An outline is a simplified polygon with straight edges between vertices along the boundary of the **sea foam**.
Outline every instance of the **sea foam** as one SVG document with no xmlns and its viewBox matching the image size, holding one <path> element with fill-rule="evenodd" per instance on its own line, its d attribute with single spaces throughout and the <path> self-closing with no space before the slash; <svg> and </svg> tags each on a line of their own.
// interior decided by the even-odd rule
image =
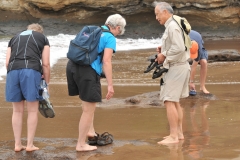
<svg viewBox="0 0 240 160">
<path fill-rule="evenodd" d="M 58 59 L 65 58 L 67 53 L 70 41 L 75 38 L 75 35 L 57 34 L 59 35 L 51 36 L 47 36 L 48 39 L 50 43 L 50 62 L 51 68 L 56 63 Z M 161 40 L 160 38 L 154 39 L 129 39 L 131 38 L 125 39 L 118 39 L 117 37 L 117 45 L 116 50 L 118 51 L 131 50 L 145 49 L 152 48 L 157 48 L 157 46 L 161 45 Z M 9 39 L 3 38 L 5 39 L 0 39 L 0 79 L 1 81 L 6 74 L 6 69 L 5 65 L 6 53 L 7 48 Z"/>
</svg>

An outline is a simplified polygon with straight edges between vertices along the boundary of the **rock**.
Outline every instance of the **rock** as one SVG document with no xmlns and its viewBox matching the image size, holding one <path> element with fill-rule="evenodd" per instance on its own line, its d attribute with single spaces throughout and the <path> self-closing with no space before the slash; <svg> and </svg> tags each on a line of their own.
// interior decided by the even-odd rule
<svg viewBox="0 0 240 160">
<path fill-rule="evenodd" d="M 19 12 L 26 12 L 30 13 L 34 17 L 39 18 L 54 17 L 59 18 L 60 15 L 65 17 L 72 18 L 85 19 L 92 15 L 96 15 L 103 12 L 108 13 L 115 12 L 126 15 L 131 15 L 139 13 L 149 12 L 153 12 L 152 1 L 148 0 L 139 1 L 137 0 L 107 0 L 109 1 L 101 0 L 96 1 L 76 0 L 67 1 L 57 0 L 53 0 L 49 1 L 43 0 L 15 0 L 11 1 L 7 0 L 2 0 L 0 3 L 0 7 L 1 9 Z M 207 19 L 213 22 L 221 22 L 219 23 L 229 22 L 234 24 L 239 22 L 239 8 L 240 2 L 235 0 L 221 0 L 215 1 L 209 0 L 193 2 L 189 0 L 183 0 L 179 1 L 175 0 L 167 0 L 174 8 L 177 13 L 186 16 L 190 15 L 201 18 Z"/>
<path fill-rule="evenodd" d="M 238 50 L 228 49 L 230 50 L 214 50 L 208 51 L 208 54 L 209 60 L 214 61 L 239 61 L 240 59 L 240 54 Z"/>
<path fill-rule="evenodd" d="M 140 97 L 134 96 L 136 97 L 131 97 L 126 99 L 125 102 L 127 103 L 134 104 L 138 104 L 142 101 L 138 98 Z"/>
<path fill-rule="evenodd" d="M 123 99 L 114 98 L 109 100 L 105 100 L 104 98 L 103 102 L 98 104 L 98 107 L 109 108 L 121 108 L 134 107 L 132 106 L 143 108 L 155 107 L 162 108 L 164 107 L 164 103 L 159 100 L 159 95 L 160 97 L 159 91 L 154 91 L 156 92 L 151 92 L 138 95 L 130 97 Z M 217 98 L 215 95 L 211 94 L 206 94 L 199 92 L 197 92 L 196 96 L 190 96 L 186 98 L 182 99 L 183 101 L 192 100 L 216 100 Z"/>
<path fill-rule="evenodd" d="M 76 34 L 83 25 L 90 24 L 100 25 L 104 23 L 108 15 L 115 13 L 120 13 L 127 19 L 127 28 L 126 33 L 122 38 L 155 38 L 160 36 L 164 29 L 164 27 L 160 27 L 156 21 L 152 5 L 153 0 L 144 0 L 140 1 L 136 0 L 107 0 L 109 1 L 101 0 L 96 1 L 78 0 L 65 1 L 59 0 L 53 0 L 49 1 L 43 0 L 1 0 L 0 5 L 0 26 L 1 30 L 0 35 L 12 35 L 26 28 L 26 25 L 30 23 L 39 23 L 43 25 L 46 30 L 45 34 L 58 34 L 59 32 L 69 34 L 73 33 Z M 220 0 L 216 1 L 210 0 L 200 1 L 180 0 L 167 0 L 173 7 L 175 11 L 175 14 L 186 17 L 192 26 L 192 28 L 201 32 L 204 37 L 216 37 L 223 38 L 227 37 L 236 38 L 240 38 L 239 30 L 240 22 L 240 0 Z M 68 29 L 70 25 L 72 29 Z"/>
<path fill-rule="evenodd" d="M 231 49 L 222 49 L 220 50 L 210 50 L 206 51 L 208 52 L 208 63 L 214 62 L 225 61 L 240 61 L 240 52 L 239 50 Z M 152 55 L 147 58 L 148 60 L 153 59 L 155 59 L 155 55 L 156 54 Z M 190 64 L 192 64 L 192 60 L 188 60 L 190 61 Z M 150 65 L 150 62 L 149 63 Z"/>
</svg>

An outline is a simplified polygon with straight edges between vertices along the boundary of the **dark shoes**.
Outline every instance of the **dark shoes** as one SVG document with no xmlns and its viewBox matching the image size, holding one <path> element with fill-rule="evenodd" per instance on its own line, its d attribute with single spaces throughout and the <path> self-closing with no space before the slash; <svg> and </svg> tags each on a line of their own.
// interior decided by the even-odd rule
<svg viewBox="0 0 240 160">
<path fill-rule="evenodd" d="M 100 134 L 96 133 L 98 135 L 93 137 L 88 137 L 88 144 L 91 145 L 97 145 L 97 142 L 99 135 Z"/>
<path fill-rule="evenodd" d="M 154 79 L 162 76 L 163 73 L 168 72 L 168 69 L 165 68 L 164 69 L 162 65 L 158 65 L 156 68 L 156 69 L 153 73 L 152 79 Z"/>
<path fill-rule="evenodd" d="M 112 135 L 107 132 L 104 132 L 104 133 L 100 135 L 97 133 L 96 132 L 97 136 L 92 137 L 88 137 L 88 144 L 91 145 L 95 145 L 102 146 L 107 145 L 112 143 L 113 141 L 114 140 Z"/>
<path fill-rule="evenodd" d="M 55 116 L 55 114 L 52 103 L 50 103 L 48 99 L 47 100 L 43 100 L 39 101 L 39 108 L 38 108 L 40 113 L 42 113 L 40 114 L 46 118 L 54 118 Z"/>
<path fill-rule="evenodd" d="M 111 144 L 113 141 L 113 136 L 107 132 L 105 132 L 99 136 L 97 142 L 98 145 L 103 146 L 109 144 Z"/>
<path fill-rule="evenodd" d="M 195 96 L 197 94 L 195 90 L 190 90 L 189 95 L 191 96 Z"/>
</svg>

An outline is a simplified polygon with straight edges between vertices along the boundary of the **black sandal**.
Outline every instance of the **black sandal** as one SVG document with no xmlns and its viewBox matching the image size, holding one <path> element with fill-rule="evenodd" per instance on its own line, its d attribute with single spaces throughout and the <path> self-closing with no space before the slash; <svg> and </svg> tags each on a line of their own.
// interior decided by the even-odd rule
<svg viewBox="0 0 240 160">
<path fill-rule="evenodd" d="M 88 144 L 91 145 L 97 145 L 98 137 L 99 139 L 99 134 L 95 132 L 97 136 L 92 137 L 88 137 Z"/>
<path fill-rule="evenodd" d="M 39 108 L 38 106 L 39 111 L 43 117 L 44 116 L 46 118 L 54 118 L 55 116 L 55 111 L 54 111 L 52 103 L 51 104 L 49 100 L 42 100 L 40 101 L 39 102 Z"/>
<path fill-rule="evenodd" d="M 157 64 L 155 71 L 153 73 L 152 79 L 154 79 L 162 76 L 163 73 L 168 72 L 168 69 L 164 68 L 163 69 L 163 64 L 159 64 L 158 66 Z"/>
<path fill-rule="evenodd" d="M 114 140 L 112 135 L 107 132 L 105 132 L 99 136 L 97 142 L 98 145 L 101 146 L 107 145 L 112 143 L 113 141 Z"/>
</svg>

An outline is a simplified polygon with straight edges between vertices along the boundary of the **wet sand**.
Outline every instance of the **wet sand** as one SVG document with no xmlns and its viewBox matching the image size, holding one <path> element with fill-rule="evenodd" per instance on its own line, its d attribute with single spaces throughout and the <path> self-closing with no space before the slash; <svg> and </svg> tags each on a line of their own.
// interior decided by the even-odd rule
<svg viewBox="0 0 240 160">
<path fill-rule="evenodd" d="M 67 59 L 61 59 L 52 69 L 50 89 L 51 98 L 50 99 L 54 106 L 56 117 L 52 119 L 43 118 L 39 112 L 39 122 L 36 134 L 35 145 L 42 149 L 28 154 L 24 151 L 16 154 L 13 150 L 14 146 L 13 135 L 11 124 L 11 119 L 12 109 L 11 104 L 4 101 L 4 93 L 5 81 L 0 82 L 1 91 L 0 98 L 2 99 L 0 106 L 0 159 L 63 159 L 116 160 L 128 159 L 135 160 L 144 159 L 176 160 L 209 159 L 219 160 L 222 159 L 240 159 L 240 148 L 238 143 L 240 139 L 239 131 L 240 117 L 239 101 L 240 93 L 240 73 L 239 75 L 240 62 L 225 62 L 209 63 L 207 81 L 207 87 L 209 91 L 217 97 L 217 100 L 195 99 L 188 98 L 181 101 L 184 113 L 183 127 L 185 139 L 178 144 L 168 145 L 159 145 L 156 143 L 169 133 L 169 128 L 166 116 L 166 112 L 165 108 L 158 107 L 146 108 L 135 106 L 130 106 L 121 108 L 107 107 L 98 107 L 95 116 L 95 128 L 98 133 L 109 132 L 114 136 L 114 143 L 108 146 L 98 147 L 98 151 L 86 152 L 75 152 L 75 146 L 77 141 L 78 131 L 78 124 L 81 113 L 81 103 L 78 97 L 69 97 L 67 93 L 65 70 Z M 115 88 L 115 93 L 114 98 L 120 99 L 140 94 L 159 90 L 159 79 L 151 79 L 151 73 L 142 74 L 148 64 L 146 60 L 148 56 L 155 53 L 154 49 L 145 50 L 118 52 L 113 58 L 113 73 Z M 24 119 L 24 126 L 22 135 L 24 144 L 26 144 L 26 113 Z M 102 81 L 102 90 L 103 98 L 106 94 L 106 83 L 104 79 Z M 219 42 L 211 42 L 207 49 L 218 46 Z M 224 49 L 232 43 L 221 43 Z M 198 83 L 199 75 L 199 70 L 196 75 L 197 83 L 197 89 L 199 89 Z M 232 48 L 238 49 L 240 43 L 236 43 Z M 225 48 L 222 44 L 228 44 Z"/>
</svg>

